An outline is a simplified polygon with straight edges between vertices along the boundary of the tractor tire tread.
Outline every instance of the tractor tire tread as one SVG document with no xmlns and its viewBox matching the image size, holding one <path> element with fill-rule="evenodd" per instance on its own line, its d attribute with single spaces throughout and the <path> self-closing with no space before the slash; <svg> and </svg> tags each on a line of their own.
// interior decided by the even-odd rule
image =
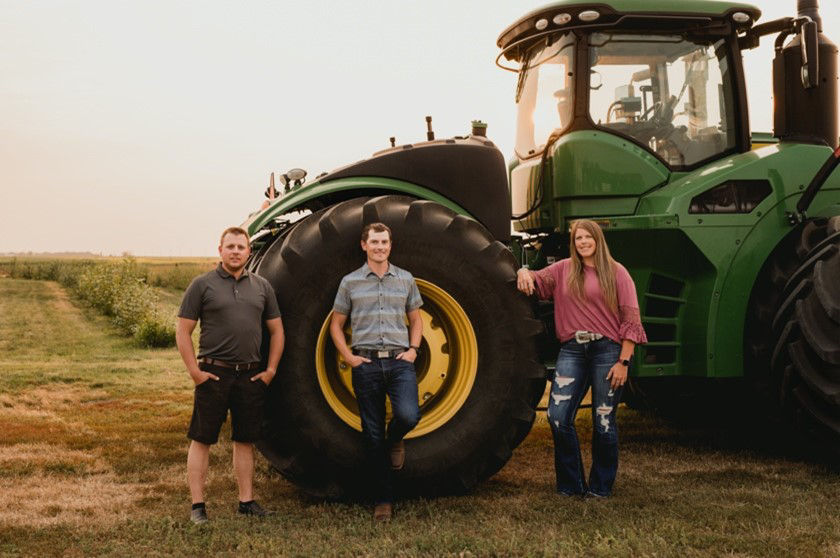
<svg viewBox="0 0 840 558">
<path fill-rule="evenodd" d="M 825 427 L 834 437 L 840 437 L 840 418 L 826 411 L 824 407 L 815 401 L 809 391 L 800 387 L 793 390 L 793 394 L 803 409 L 819 424 Z"/>
<path fill-rule="evenodd" d="M 836 283 L 840 280 L 840 258 L 835 258 L 827 262 L 821 261 L 816 264 L 814 272 L 814 288 L 816 295 L 825 311 L 832 320 L 840 323 L 840 290 L 835 287 Z"/>
<path fill-rule="evenodd" d="M 813 283 L 810 278 L 805 278 L 792 290 L 780 305 L 773 318 L 772 327 L 772 331 L 778 331 L 781 324 L 786 323 L 790 316 L 794 310 L 795 304 L 798 299 L 807 294 L 807 290 L 812 288 Z"/>
<path fill-rule="evenodd" d="M 840 448 L 840 318 L 840 281 L 837 274 L 840 269 L 840 215 L 827 219 L 817 219 L 806 224 L 796 251 L 800 263 L 786 283 L 782 300 L 776 313 L 773 326 L 776 341 L 771 360 L 771 369 L 778 382 L 778 400 L 782 410 L 808 430 L 821 432 L 829 438 L 829 448 Z"/>
<path fill-rule="evenodd" d="M 840 364 L 840 325 L 830 319 L 823 309 L 815 295 L 811 295 L 802 300 L 797 301 L 795 315 L 799 326 L 803 333 L 805 338 L 814 351 L 823 359 L 833 364 Z"/>
<path fill-rule="evenodd" d="M 835 366 L 827 370 L 819 371 L 819 364 L 813 361 L 810 357 L 804 341 L 798 340 L 790 345 L 789 352 L 793 366 L 798 371 L 804 382 L 810 386 L 812 390 L 829 404 L 840 405 L 840 367 Z"/>
</svg>

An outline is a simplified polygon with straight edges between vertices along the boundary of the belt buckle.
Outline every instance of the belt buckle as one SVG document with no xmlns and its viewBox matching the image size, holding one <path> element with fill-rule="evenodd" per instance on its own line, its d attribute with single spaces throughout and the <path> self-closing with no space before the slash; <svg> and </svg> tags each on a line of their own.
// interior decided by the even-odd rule
<svg viewBox="0 0 840 558">
<path fill-rule="evenodd" d="M 584 344 L 592 341 L 592 334 L 589 332 L 580 330 L 575 332 L 575 340 L 580 344 Z"/>
<path fill-rule="evenodd" d="M 234 368 L 236 372 L 240 371 L 240 364 L 238 363 L 236 364 L 235 364 Z M 245 365 L 241 365 L 243 366 L 243 371 Z"/>
<path fill-rule="evenodd" d="M 376 356 L 377 358 L 382 359 L 390 358 L 391 354 L 390 351 L 386 351 L 380 350 L 376 352 Z"/>
</svg>

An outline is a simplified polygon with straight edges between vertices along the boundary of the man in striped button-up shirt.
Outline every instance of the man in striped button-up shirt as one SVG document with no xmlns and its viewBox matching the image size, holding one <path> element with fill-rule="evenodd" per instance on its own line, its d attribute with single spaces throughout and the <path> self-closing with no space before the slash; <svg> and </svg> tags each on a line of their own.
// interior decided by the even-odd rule
<svg viewBox="0 0 840 558">
<path fill-rule="evenodd" d="M 361 247 L 368 257 L 365 265 L 342 278 L 334 304 L 330 332 L 337 350 L 352 367 L 352 383 L 360 410 L 362 429 L 375 501 L 374 519 L 381 521 L 390 521 L 393 500 L 391 469 L 398 470 L 403 467 L 405 456 L 404 437 L 420 420 L 416 374 L 413 363 L 417 356 L 422 338 L 422 322 L 419 310 L 422 300 L 412 274 L 388 262 L 391 249 L 391 230 L 383 223 L 372 223 L 362 230 Z M 352 336 L 352 351 L 347 345 L 343 330 L 348 314 L 351 318 Z M 385 432 L 385 394 L 390 398 L 393 416 Z M 406 315 L 410 325 L 404 324 Z"/>
</svg>

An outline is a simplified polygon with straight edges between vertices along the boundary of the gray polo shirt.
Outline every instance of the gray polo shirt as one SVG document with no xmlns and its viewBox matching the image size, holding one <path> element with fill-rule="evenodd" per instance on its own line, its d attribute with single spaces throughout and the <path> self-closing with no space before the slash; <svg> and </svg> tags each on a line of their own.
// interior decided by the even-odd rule
<svg viewBox="0 0 840 558">
<path fill-rule="evenodd" d="M 343 277 L 338 289 L 333 307 L 334 311 L 351 316 L 352 337 L 351 346 L 355 348 L 374 349 L 400 349 L 409 347 L 409 333 L 406 324 L 406 313 L 422 306 L 422 299 L 412 274 L 390 263 L 387 272 L 380 279 L 365 262 L 361 268 Z"/>
<path fill-rule="evenodd" d="M 244 270 L 238 280 L 226 272 L 220 263 L 217 268 L 195 278 L 186 290 L 178 313 L 179 317 L 194 320 L 200 320 L 199 357 L 207 357 L 233 363 L 246 363 L 259 361 L 263 322 L 280 316 L 277 300 L 272 287 L 264 278 Z"/>
</svg>

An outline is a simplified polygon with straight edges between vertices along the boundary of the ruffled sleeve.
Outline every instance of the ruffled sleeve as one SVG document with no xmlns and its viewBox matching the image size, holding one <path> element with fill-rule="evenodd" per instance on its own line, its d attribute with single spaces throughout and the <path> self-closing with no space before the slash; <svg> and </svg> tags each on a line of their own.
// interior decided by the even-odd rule
<svg viewBox="0 0 840 558">
<path fill-rule="evenodd" d="M 647 342 L 647 337 L 640 320 L 640 313 L 638 308 L 623 306 L 619 306 L 619 335 L 622 340 L 626 339 L 632 341 L 637 344 L 642 344 Z"/>
<path fill-rule="evenodd" d="M 616 272 L 616 284 L 619 312 L 619 337 L 623 340 L 630 340 L 637 344 L 642 344 L 647 342 L 647 337 L 640 320 L 640 311 L 635 286 L 627 270 L 622 265 L 618 264 Z"/>
<path fill-rule="evenodd" d="M 544 268 L 534 272 L 535 277 L 536 289 L 537 294 L 540 299 L 545 300 L 553 299 L 560 273 L 560 268 L 561 262 L 557 262 Z"/>
</svg>

